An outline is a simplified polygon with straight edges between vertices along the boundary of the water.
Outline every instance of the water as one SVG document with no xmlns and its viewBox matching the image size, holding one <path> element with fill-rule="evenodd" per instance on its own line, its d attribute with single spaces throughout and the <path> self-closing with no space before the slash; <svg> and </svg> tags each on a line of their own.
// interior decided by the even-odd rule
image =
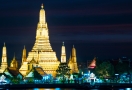
<svg viewBox="0 0 132 90">
<path fill-rule="evenodd" d="M 66 88 L 34 88 L 32 89 L 18 89 L 21 90 L 85 90 L 83 89 L 78 89 Z M 9 90 L 19 90 L 17 89 L 6 89 Z"/>
<path fill-rule="evenodd" d="M 26 89 L 29 90 L 85 90 L 83 89 L 78 89 L 66 88 L 35 88 L 33 89 Z M 118 89 L 117 88 L 115 89 L 110 89 L 113 90 L 132 90 L 132 88 L 124 88 L 120 89 L 122 88 Z M 102 89 L 87 89 L 90 90 L 104 90 Z"/>
<path fill-rule="evenodd" d="M 21 90 L 86 90 L 84 89 L 78 89 L 66 88 L 34 88 L 32 89 L 18 89 Z M 116 89 L 118 88 L 114 89 L 109 89 L 112 90 L 132 90 L 132 88 L 122 88 Z M 102 89 L 87 89 L 90 90 L 104 90 Z M 19 90 L 17 89 L 6 89 L 9 90 Z"/>
<path fill-rule="evenodd" d="M 28 89 L 31 90 L 78 90 L 76 89 L 70 89 L 66 88 L 68 89 L 64 88 L 65 89 L 59 88 L 35 88 L 33 89 Z"/>
</svg>

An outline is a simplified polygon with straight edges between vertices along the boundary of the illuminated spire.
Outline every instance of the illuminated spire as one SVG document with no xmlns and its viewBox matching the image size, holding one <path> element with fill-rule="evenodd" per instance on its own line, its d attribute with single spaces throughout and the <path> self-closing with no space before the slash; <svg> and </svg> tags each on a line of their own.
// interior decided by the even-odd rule
<svg viewBox="0 0 132 90">
<path fill-rule="evenodd" d="M 39 22 L 40 24 L 45 23 L 46 23 L 45 20 L 46 22 L 45 17 L 45 10 L 43 9 L 44 7 L 42 3 L 39 15 Z"/>
<path fill-rule="evenodd" d="M 64 42 L 62 42 L 63 44 L 64 47 Z"/>
<path fill-rule="evenodd" d="M 5 41 L 4 44 L 2 52 L 2 57 L 1 68 L 3 68 L 4 71 L 4 68 L 8 67 L 7 62 L 7 55 L 6 50 Z"/>
<path fill-rule="evenodd" d="M 61 61 L 62 63 L 66 63 L 66 54 L 65 50 L 64 41 L 63 43 L 61 53 Z"/>
<path fill-rule="evenodd" d="M 76 53 L 76 49 L 74 48 L 74 44 L 73 46 L 70 58 L 68 64 L 71 70 L 70 72 L 71 74 L 74 73 L 78 73 L 79 71 L 78 72 L 77 62 Z"/>
<path fill-rule="evenodd" d="M 26 60 L 26 49 L 24 44 L 24 47 L 22 57 L 22 62 L 25 62 Z"/>
<path fill-rule="evenodd" d="M 76 57 L 76 48 L 75 50 L 74 46 L 73 44 L 72 53 L 72 57 Z M 76 61 L 77 60 L 73 61 L 76 62 Z"/>
<path fill-rule="evenodd" d="M 4 43 L 2 56 L 4 57 L 6 57 L 6 50 L 5 41 Z M 8 60 L 3 60 L 6 61 Z M 5 58 L 5 59 L 6 59 L 7 58 Z"/>
<path fill-rule="evenodd" d="M 43 4 L 42 2 L 41 6 L 42 10 L 44 8 Z"/>
</svg>

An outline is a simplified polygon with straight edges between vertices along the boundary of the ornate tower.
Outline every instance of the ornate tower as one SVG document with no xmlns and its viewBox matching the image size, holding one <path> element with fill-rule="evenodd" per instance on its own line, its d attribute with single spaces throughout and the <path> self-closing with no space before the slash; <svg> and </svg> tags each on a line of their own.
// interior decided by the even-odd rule
<svg viewBox="0 0 132 90">
<path fill-rule="evenodd" d="M 24 47 L 22 57 L 22 63 L 25 62 L 26 62 L 26 50 L 24 45 Z"/>
<path fill-rule="evenodd" d="M 79 72 L 78 69 L 77 63 L 76 52 L 76 48 L 75 50 L 74 46 L 73 44 L 72 53 L 70 57 L 69 62 L 68 64 L 71 70 L 71 73 L 78 73 Z"/>
<path fill-rule="evenodd" d="M 58 61 L 56 56 L 56 52 L 53 51 L 51 46 L 50 43 L 49 39 L 48 28 L 47 23 L 45 17 L 45 12 L 43 4 L 42 3 L 39 15 L 39 21 L 37 27 L 36 34 L 36 38 L 35 43 L 31 51 L 28 53 L 27 62 L 31 61 L 34 56 L 35 61 L 37 61 L 38 62 L 40 67 L 42 67 L 44 71 L 48 74 L 52 74 L 54 77 L 56 74 L 56 70 L 60 62 Z M 21 67 L 25 68 L 22 66 L 21 66 Z M 38 59 L 39 56 L 39 61 Z"/>
<path fill-rule="evenodd" d="M 19 70 L 19 73 L 20 71 L 23 76 L 25 76 L 28 71 L 28 63 L 26 59 L 26 49 L 24 45 L 24 48 L 22 52 L 22 61 L 21 66 Z"/>
<path fill-rule="evenodd" d="M 73 67 L 73 71 L 74 73 L 78 73 L 79 72 L 78 69 L 77 62 L 76 53 L 76 49 L 74 48 L 74 44 L 72 50 L 72 55 Z"/>
<path fill-rule="evenodd" d="M 66 63 L 66 53 L 64 43 L 64 41 L 62 46 L 61 53 L 61 63 Z"/>
<path fill-rule="evenodd" d="M 2 56 L 1 69 L 4 70 L 6 70 L 4 69 L 8 67 L 7 62 L 7 56 L 5 42 L 3 48 L 2 52 Z"/>
</svg>

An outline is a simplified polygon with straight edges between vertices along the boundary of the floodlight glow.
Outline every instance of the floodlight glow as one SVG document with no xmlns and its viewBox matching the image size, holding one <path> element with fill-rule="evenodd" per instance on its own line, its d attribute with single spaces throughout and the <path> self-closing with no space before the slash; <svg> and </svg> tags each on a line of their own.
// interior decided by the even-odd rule
<svg viewBox="0 0 132 90">
<path fill-rule="evenodd" d="M 6 78 L 3 74 L 0 78 L 0 83 L 6 83 L 8 82 L 4 79 Z"/>
<path fill-rule="evenodd" d="M 124 90 L 131 90 L 131 88 L 127 88 Z"/>
<path fill-rule="evenodd" d="M 62 90 L 59 88 L 55 88 L 55 90 Z"/>
<path fill-rule="evenodd" d="M 48 75 L 47 78 L 48 80 Z"/>
</svg>

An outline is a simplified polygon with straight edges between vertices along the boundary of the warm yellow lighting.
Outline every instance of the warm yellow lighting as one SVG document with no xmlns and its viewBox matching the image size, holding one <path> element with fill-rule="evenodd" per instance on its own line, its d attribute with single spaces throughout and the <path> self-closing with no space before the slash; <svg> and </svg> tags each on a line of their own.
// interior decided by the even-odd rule
<svg viewBox="0 0 132 90">
<path fill-rule="evenodd" d="M 41 67 L 42 67 L 44 71 L 48 74 L 52 74 L 54 77 L 56 74 L 56 69 L 57 69 L 60 62 L 58 61 L 56 56 L 56 52 L 53 51 L 51 46 L 50 43 L 49 38 L 48 29 L 45 17 L 45 10 L 43 9 L 43 5 L 42 3 L 39 15 L 39 21 L 37 26 L 36 35 L 36 40 L 34 45 L 32 49 L 28 54 L 28 56 L 26 60 L 22 60 L 23 62 L 21 67 L 19 71 L 24 75 L 27 75 L 25 74 L 29 71 L 29 67 L 28 64 L 32 64 L 29 62 L 32 60 L 33 56 L 37 63 L 33 65 L 36 66 L 34 65 Z M 23 58 L 25 57 L 24 55 Z"/>
<path fill-rule="evenodd" d="M 1 64 L 0 73 L 4 73 L 2 72 L 8 67 L 7 62 L 7 58 L 6 49 L 5 42 L 3 47 L 2 54 L 2 60 Z"/>
<path fill-rule="evenodd" d="M 42 2 L 41 6 L 42 10 L 44 8 L 43 4 Z"/>
<path fill-rule="evenodd" d="M 15 55 L 14 57 L 10 64 L 10 68 L 12 68 L 17 69 L 18 67 L 18 63 L 16 59 L 15 60 Z"/>
<path fill-rule="evenodd" d="M 68 66 L 69 66 L 71 70 L 70 71 L 71 75 L 73 73 L 79 73 L 78 67 L 77 64 L 76 51 L 76 50 L 73 45 L 72 52 L 72 53 L 69 60 Z"/>
<path fill-rule="evenodd" d="M 65 49 L 64 42 L 63 42 L 61 54 L 61 63 L 66 63 L 66 53 Z"/>
</svg>

